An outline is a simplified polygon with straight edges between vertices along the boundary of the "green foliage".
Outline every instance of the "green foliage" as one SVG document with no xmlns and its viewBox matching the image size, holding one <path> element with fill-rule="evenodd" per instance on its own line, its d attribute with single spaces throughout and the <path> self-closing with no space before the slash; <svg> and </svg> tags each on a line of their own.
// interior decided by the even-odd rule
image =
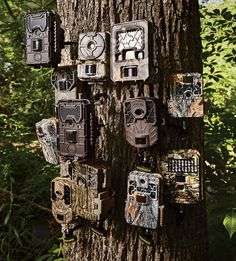
<svg viewBox="0 0 236 261">
<path fill-rule="evenodd" d="M 228 232 L 230 236 L 231 239 L 233 235 L 236 231 L 236 211 L 235 209 L 231 209 L 231 211 L 225 215 L 225 217 L 223 223 Z"/>
<path fill-rule="evenodd" d="M 49 188 L 51 179 L 56 176 L 59 168 L 46 164 L 43 158 L 42 153 L 36 138 L 35 129 L 35 123 L 43 118 L 54 115 L 54 93 L 50 81 L 50 76 L 51 70 L 46 69 L 36 70 L 25 65 L 23 54 L 23 19 L 26 12 L 30 9 L 54 8 L 57 1 L 48 1 L 40 0 L 36 1 L 12 0 L 2 0 L 0 4 L 1 15 L 0 20 L 0 130 L 0 177 L 1 181 L 0 190 L 0 260 L 34 260 L 43 256 L 47 255 L 48 259 L 43 260 L 55 260 L 60 258 L 61 253 L 54 253 L 55 249 L 61 249 L 61 245 L 57 246 L 56 239 L 60 235 L 59 227 L 51 229 L 50 223 L 54 221 L 52 214 L 44 210 L 50 207 L 50 199 Z"/>
<path fill-rule="evenodd" d="M 205 83 L 204 90 L 206 105 L 205 128 L 205 168 L 207 176 L 207 201 L 210 247 L 211 260 L 233 260 L 232 251 L 232 244 L 235 244 L 233 234 L 235 230 L 234 222 L 236 222 L 236 216 L 228 213 L 233 213 L 236 206 L 236 159 L 235 140 L 236 136 L 235 132 L 236 92 L 236 52 L 235 48 L 236 40 L 236 5 L 235 1 L 225 1 L 224 3 L 207 5 L 201 8 L 202 20 L 201 19 L 202 29 L 203 57 L 204 67 L 204 77 Z M 232 238 L 230 242 L 223 225 L 223 221 L 226 228 Z"/>
</svg>

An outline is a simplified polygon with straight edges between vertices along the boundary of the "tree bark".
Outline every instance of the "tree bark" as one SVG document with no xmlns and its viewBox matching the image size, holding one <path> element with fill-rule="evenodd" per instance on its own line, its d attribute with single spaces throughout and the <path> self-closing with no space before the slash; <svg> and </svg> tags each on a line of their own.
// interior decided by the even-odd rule
<svg viewBox="0 0 236 261">
<path fill-rule="evenodd" d="M 159 102 L 158 110 L 159 134 L 159 141 L 152 149 L 152 155 L 157 164 L 157 170 L 160 171 L 160 158 L 167 149 L 194 148 L 203 153 L 203 124 L 202 119 L 188 119 L 188 136 L 182 136 L 181 131 L 172 126 L 173 121 L 176 125 L 176 120 L 167 120 L 166 103 L 168 96 L 168 82 L 171 74 L 178 72 L 202 72 L 199 9 L 198 0 L 99 0 L 95 1 L 81 0 L 58 0 L 58 11 L 62 20 L 62 25 L 65 31 L 65 41 L 78 41 L 78 32 L 101 31 L 110 31 L 112 24 L 134 20 L 145 19 L 153 23 L 157 29 L 157 47 L 156 58 L 158 62 L 158 73 L 155 84 L 115 84 L 111 81 L 106 82 L 102 85 L 97 86 L 107 97 L 104 103 L 95 107 L 96 115 L 101 118 L 103 125 L 100 135 L 97 140 L 96 147 L 96 158 L 104 160 L 112 168 L 112 185 L 116 193 L 114 215 L 105 222 L 105 227 L 108 231 L 107 237 L 98 237 L 90 232 L 87 224 L 77 231 L 77 242 L 66 245 L 65 255 L 68 260 L 90 261 L 94 260 L 107 261 L 113 260 L 122 261 L 160 260 L 160 256 L 157 243 L 152 247 L 147 247 L 138 240 L 137 228 L 126 224 L 124 217 L 127 177 L 130 171 L 135 169 L 136 149 L 131 147 L 126 141 L 124 133 L 122 104 L 126 98 L 140 96 L 157 98 Z M 168 203 L 165 208 L 165 227 L 163 232 L 164 260 L 191 261 L 195 260 L 204 261 L 208 260 L 207 249 L 206 214 L 205 200 L 198 204 L 185 206 L 186 212 L 182 224 L 176 225 L 176 207 Z M 61 66 L 75 64 L 75 47 L 66 47 L 63 53 Z M 84 86 L 90 91 L 94 91 L 92 87 Z"/>
</svg>

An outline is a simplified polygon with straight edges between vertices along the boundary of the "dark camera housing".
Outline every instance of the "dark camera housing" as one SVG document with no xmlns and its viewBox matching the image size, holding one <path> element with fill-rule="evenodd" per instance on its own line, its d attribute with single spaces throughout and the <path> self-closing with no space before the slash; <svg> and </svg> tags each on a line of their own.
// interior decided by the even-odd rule
<svg viewBox="0 0 236 261">
<path fill-rule="evenodd" d="M 60 100 L 57 105 L 58 129 L 58 142 L 57 142 L 59 154 L 62 156 L 72 157 L 72 158 L 76 157 L 83 158 L 87 157 L 90 147 L 90 139 L 93 135 L 90 126 L 91 120 L 92 122 L 90 111 L 90 101 L 85 99 L 79 99 L 75 100 Z"/>
<path fill-rule="evenodd" d="M 25 18 L 25 52 L 26 64 L 32 66 L 36 68 L 43 67 L 57 67 L 61 60 L 61 49 L 63 48 L 64 38 L 64 32 L 61 26 L 61 21 L 59 15 L 53 11 L 42 11 L 36 12 L 28 13 Z"/>
</svg>

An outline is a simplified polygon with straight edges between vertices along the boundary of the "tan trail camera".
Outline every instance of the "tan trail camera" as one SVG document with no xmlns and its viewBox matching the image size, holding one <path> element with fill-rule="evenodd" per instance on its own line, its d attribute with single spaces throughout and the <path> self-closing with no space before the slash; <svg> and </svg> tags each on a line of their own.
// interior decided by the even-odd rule
<svg viewBox="0 0 236 261">
<path fill-rule="evenodd" d="M 125 208 L 125 214 L 126 222 L 131 225 L 142 227 L 149 229 L 156 229 L 159 224 L 159 208 L 162 203 L 162 178 L 160 174 L 154 173 L 147 173 L 136 170 L 130 172 L 128 177 L 127 192 L 127 196 Z"/>
<path fill-rule="evenodd" d="M 63 48 L 64 36 L 64 32 L 61 28 L 61 23 L 59 15 L 53 11 L 43 11 L 39 12 L 28 13 L 25 18 L 25 50 L 26 64 L 30 65 L 34 67 L 56 67 L 60 63 L 61 59 L 61 49 Z"/>
<path fill-rule="evenodd" d="M 154 98 L 133 98 L 127 99 L 124 103 L 124 125 L 125 129 L 126 139 L 131 145 L 137 148 L 147 148 L 155 144 L 158 138 L 158 132 L 156 114 L 156 103 Z"/>
<path fill-rule="evenodd" d="M 76 89 L 77 80 L 76 69 L 72 67 L 61 67 L 54 69 L 54 70 L 51 76 L 51 82 L 53 86 L 55 89 L 55 97 L 56 103 L 60 100 L 72 100 L 77 98 L 77 87 Z"/>
<path fill-rule="evenodd" d="M 47 119 L 42 119 L 40 122 L 36 123 L 36 131 L 38 139 L 41 145 L 44 156 L 46 161 L 52 164 L 58 164 L 59 162 L 59 156 L 57 148 L 57 123 L 56 118 L 51 118 Z"/>
<path fill-rule="evenodd" d="M 111 192 L 110 179 L 110 170 L 102 165 L 82 163 L 76 161 L 73 176 L 77 183 L 78 189 L 78 203 L 77 214 L 81 217 L 85 219 L 89 220 L 93 222 L 104 221 L 111 213 L 114 206 L 114 198 Z"/>
<path fill-rule="evenodd" d="M 82 163 L 77 161 L 72 164 L 74 164 L 71 178 L 70 176 L 58 177 L 52 180 L 51 185 L 51 191 L 52 211 L 55 218 L 58 223 L 67 224 L 73 220 L 78 216 L 93 222 L 102 222 L 110 215 L 114 206 L 114 195 L 111 194 L 110 179 L 110 171 L 102 165 Z"/>
<path fill-rule="evenodd" d="M 172 74 L 170 82 L 170 98 L 168 101 L 168 110 L 171 116 L 176 118 L 203 117 L 204 112 L 203 111 L 203 90 L 202 75 L 199 73 L 187 73 L 183 74 Z"/>
<path fill-rule="evenodd" d="M 151 44 L 150 39 L 152 35 L 150 24 L 145 20 L 138 20 L 119 24 L 113 24 L 111 31 L 111 48 L 110 65 L 111 77 L 112 81 L 116 82 L 131 81 L 144 81 L 148 79 L 150 75 L 150 65 L 151 61 L 150 56 L 150 51 L 153 48 L 149 48 Z"/>
<path fill-rule="evenodd" d="M 68 177 L 57 177 L 51 181 L 51 191 L 52 211 L 53 215 L 57 222 L 63 224 L 67 224 L 73 220 L 77 215 L 76 211 L 78 202 L 77 191 L 76 183 Z"/>
<path fill-rule="evenodd" d="M 89 32 L 85 33 L 79 33 L 78 50 L 78 63 L 77 68 L 78 78 L 83 81 L 100 81 L 107 80 L 109 73 L 109 34 L 102 32 Z"/>
<path fill-rule="evenodd" d="M 92 130 L 90 129 L 92 118 L 90 111 L 90 101 L 85 99 L 79 99 L 77 100 L 60 100 L 57 105 L 58 129 L 58 141 L 57 143 L 60 156 L 65 156 L 71 158 L 77 157 L 80 158 L 84 158 L 88 155 L 90 147 L 90 141 L 92 134 L 91 135 Z"/>
<path fill-rule="evenodd" d="M 161 168 L 166 188 L 165 192 L 168 200 L 172 203 L 188 204 L 192 204 L 196 203 L 201 200 L 203 196 L 202 189 L 202 174 L 200 164 L 200 154 L 197 150 L 191 149 L 184 149 L 180 150 L 175 150 L 171 151 L 165 156 L 163 158 L 161 162 Z"/>
</svg>

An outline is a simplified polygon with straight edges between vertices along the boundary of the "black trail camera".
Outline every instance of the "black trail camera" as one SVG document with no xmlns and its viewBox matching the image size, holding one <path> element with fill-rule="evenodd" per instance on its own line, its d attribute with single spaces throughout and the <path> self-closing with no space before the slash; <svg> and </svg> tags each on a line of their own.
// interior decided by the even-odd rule
<svg viewBox="0 0 236 261">
<path fill-rule="evenodd" d="M 101 222 L 105 220 L 111 213 L 114 206 L 114 198 L 111 193 L 110 176 L 110 170 L 102 165 L 84 163 L 80 162 L 76 162 L 73 171 L 73 177 L 77 184 L 78 188 L 78 195 L 77 193 L 78 200 L 77 215 L 85 219 L 89 220 L 93 222 Z"/>
<path fill-rule="evenodd" d="M 149 173 L 138 171 L 131 171 L 128 176 L 127 193 L 127 198 L 125 208 L 125 217 L 127 223 L 136 226 L 143 227 L 149 229 L 157 229 L 159 222 L 159 208 L 162 203 L 162 178 L 160 174 L 154 173 Z"/>
<path fill-rule="evenodd" d="M 57 103 L 60 100 L 73 100 L 77 98 L 77 87 L 76 89 L 77 79 L 76 70 L 75 68 L 65 67 L 61 67 L 54 69 L 54 70 L 51 76 L 51 82 L 55 89 L 55 99 Z"/>
<path fill-rule="evenodd" d="M 138 20 L 119 24 L 113 24 L 111 31 L 111 51 L 110 62 L 111 78 L 114 82 L 133 81 L 145 81 L 150 75 L 150 52 L 149 52 L 152 48 L 149 49 L 151 42 L 149 39 L 152 34 L 150 30 L 151 28 L 149 23 L 145 20 Z"/>
<path fill-rule="evenodd" d="M 74 157 L 85 158 L 88 154 L 89 149 L 90 145 L 90 139 L 92 135 L 90 132 L 90 125 L 92 118 L 90 112 L 90 101 L 85 99 L 76 100 L 60 100 L 57 105 L 58 129 L 58 150 L 60 155 L 69 157 L 74 158 Z"/>
<path fill-rule="evenodd" d="M 52 211 L 53 215 L 57 222 L 63 224 L 67 224 L 73 220 L 76 216 L 77 199 L 76 196 L 76 183 L 72 180 L 69 178 L 61 177 L 57 177 L 51 181 L 51 191 Z"/>
<path fill-rule="evenodd" d="M 57 122 L 56 118 L 51 118 L 47 119 L 42 119 L 40 122 L 36 123 L 36 131 L 38 139 L 41 145 L 44 156 L 46 161 L 52 164 L 58 164 L 59 162 L 59 156 L 57 148 Z"/>
<path fill-rule="evenodd" d="M 109 36 L 107 33 L 97 32 L 90 32 L 86 33 L 79 33 L 78 50 L 78 63 L 77 68 L 78 74 L 78 78 L 83 81 L 90 81 L 107 80 L 109 73 Z"/>
<path fill-rule="evenodd" d="M 203 93 L 202 95 L 203 90 L 202 75 L 199 73 L 187 73 L 185 74 L 172 74 L 170 84 L 170 98 L 168 102 L 168 110 L 171 116 L 176 118 L 191 117 L 203 117 L 204 112 L 203 111 Z"/>
<path fill-rule="evenodd" d="M 158 133 L 156 113 L 156 106 L 155 99 L 151 98 L 133 98 L 127 99 L 124 103 L 124 124 L 126 136 L 126 140 L 133 146 L 137 148 L 147 148 L 155 144 L 158 138 Z"/>
<path fill-rule="evenodd" d="M 161 167 L 165 183 L 167 187 L 165 191 L 167 195 L 168 200 L 172 203 L 188 204 L 192 204 L 196 203 L 203 198 L 202 187 L 201 172 L 200 163 L 200 154 L 197 150 L 191 149 L 183 149 L 181 150 L 175 150 L 171 151 L 165 156 L 161 162 Z"/>
<path fill-rule="evenodd" d="M 26 64 L 30 65 L 34 67 L 56 67 L 60 63 L 61 57 L 61 49 L 63 48 L 64 36 L 64 31 L 60 28 L 61 23 L 59 15 L 53 11 L 43 11 L 39 12 L 28 13 L 25 18 L 25 48 Z"/>
</svg>

